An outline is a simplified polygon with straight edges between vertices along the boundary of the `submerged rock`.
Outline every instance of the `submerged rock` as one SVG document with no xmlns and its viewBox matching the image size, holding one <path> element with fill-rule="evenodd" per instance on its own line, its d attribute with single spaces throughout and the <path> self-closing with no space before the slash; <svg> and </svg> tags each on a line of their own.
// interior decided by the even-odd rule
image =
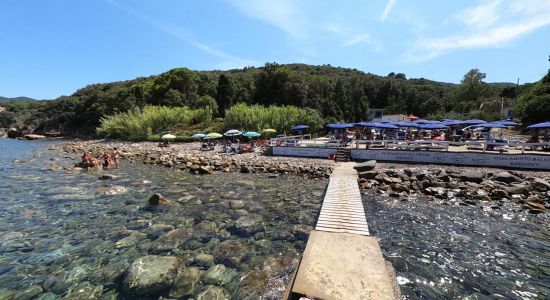
<svg viewBox="0 0 550 300">
<path fill-rule="evenodd" d="M 173 250 L 179 247 L 193 237 L 193 230 L 189 228 L 184 228 L 182 229 L 176 229 L 169 232 L 161 236 L 153 242 L 151 246 L 151 250 L 160 252 Z"/>
<path fill-rule="evenodd" d="M 81 283 L 69 291 L 69 292 L 63 299 L 71 300 L 92 299 L 97 299 L 101 294 L 103 290 L 103 286 L 100 285 L 96 286 L 88 282 L 81 282 Z"/>
<path fill-rule="evenodd" d="M 139 258 L 131 264 L 124 280 L 124 290 L 130 294 L 141 295 L 150 295 L 160 293 L 170 288 L 177 273 L 177 269 L 179 265 L 179 260 L 173 256 L 160 256 L 150 255 Z"/>
<path fill-rule="evenodd" d="M 244 277 L 240 283 L 240 286 L 235 296 L 237 299 L 248 300 L 258 299 L 262 299 L 265 293 L 268 292 L 270 286 L 269 283 L 269 277 L 266 272 L 258 270 L 254 270 L 249 273 Z"/>
<path fill-rule="evenodd" d="M 196 300 L 224 300 L 228 298 L 224 290 L 225 289 L 210 285 L 196 294 Z"/>
<path fill-rule="evenodd" d="M 96 193 L 100 195 L 115 195 L 125 193 L 129 190 L 126 187 L 117 185 L 112 185 L 112 186 L 100 188 L 96 190 Z"/>
<path fill-rule="evenodd" d="M 232 269 L 226 268 L 226 266 L 222 264 L 211 266 L 208 270 L 204 275 L 203 281 L 208 284 L 211 284 L 221 286 L 225 285 L 229 283 L 237 276 L 237 272 Z"/>
<path fill-rule="evenodd" d="M 170 203 L 170 201 L 162 195 L 159 193 L 155 193 L 149 198 L 148 202 L 150 206 L 165 205 L 171 204 Z"/>
<path fill-rule="evenodd" d="M 201 278 L 201 271 L 196 267 L 185 268 L 182 272 L 181 271 L 175 279 L 173 284 L 170 290 L 169 295 L 171 297 L 180 298 L 186 296 L 193 295 Z"/>
<path fill-rule="evenodd" d="M 235 228 L 238 234 L 245 236 L 250 236 L 260 231 L 263 231 L 264 229 L 263 219 L 261 215 L 257 214 L 250 214 L 239 217 L 235 223 Z"/>
<path fill-rule="evenodd" d="M 248 251 L 247 252 L 246 246 L 243 241 L 239 240 L 227 240 L 222 242 L 215 246 L 213 250 L 213 254 L 217 263 L 221 263 L 233 267 L 237 267 L 243 259 Z"/>
</svg>

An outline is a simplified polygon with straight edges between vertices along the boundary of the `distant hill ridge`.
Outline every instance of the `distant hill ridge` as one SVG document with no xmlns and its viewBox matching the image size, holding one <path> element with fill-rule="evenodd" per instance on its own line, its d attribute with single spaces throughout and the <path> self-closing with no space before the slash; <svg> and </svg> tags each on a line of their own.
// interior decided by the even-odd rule
<svg viewBox="0 0 550 300">
<path fill-rule="evenodd" d="M 14 98 L 4 97 L 0 96 L 0 103 L 15 102 L 30 102 L 39 101 L 39 100 L 28 97 L 20 96 L 22 97 L 12 97 Z"/>
</svg>

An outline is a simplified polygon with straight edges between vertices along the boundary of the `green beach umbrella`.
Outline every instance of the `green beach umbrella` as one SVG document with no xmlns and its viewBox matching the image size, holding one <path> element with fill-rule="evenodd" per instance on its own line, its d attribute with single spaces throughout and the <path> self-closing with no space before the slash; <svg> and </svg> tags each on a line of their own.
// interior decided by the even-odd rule
<svg viewBox="0 0 550 300">
<path fill-rule="evenodd" d="M 211 138 L 219 138 L 223 137 L 223 135 L 218 133 L 217 133 L 213 132 L 215 133 L 210 133 L 206 135 L 206 137 Z"/>
<path fill-rule="evenodd" d="M 174 135 L 170 134 L 166 134 L 161 137 L 163 139 L 174 139 L 177 137 Z"/>
</svg>

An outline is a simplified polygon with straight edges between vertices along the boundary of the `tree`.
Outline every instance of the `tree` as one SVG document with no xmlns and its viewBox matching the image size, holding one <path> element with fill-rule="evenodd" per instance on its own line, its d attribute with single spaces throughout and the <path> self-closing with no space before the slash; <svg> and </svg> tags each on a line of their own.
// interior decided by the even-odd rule
<svg viewBox="0 0 550 300">
<path fill-rule="evenodd" d="M 452 98 L 460 107 L 459 111 L 467 112 L 471 107 L 475 107 L 482 99 L 491 95 L 491 90 L 489 86 L 483 81 L 486 77 L 486 74 L 479 71 L 479 69 L 470 69 L 464 76 L 460 84 L 456 90 Z"/>
<path fill-rule="evenodd" d="M 225 111 L 233 105 L 236 92 L 236 88 L 234 83 L 231 78 L 224 74 L 221 74 L 218 79 L 217 92 L 217 101 L 220 112 L 223 116 Z"/>
</svg>

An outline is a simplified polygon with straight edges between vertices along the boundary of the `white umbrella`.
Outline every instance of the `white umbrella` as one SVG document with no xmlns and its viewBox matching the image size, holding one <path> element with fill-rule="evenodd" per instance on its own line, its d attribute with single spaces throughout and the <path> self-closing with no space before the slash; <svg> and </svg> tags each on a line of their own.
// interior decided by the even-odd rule
<svg viewBox="0 0 550 300">
<path fill-rule="evenodd" d="M 177 137 L 174 135 L 170 134 L 166 134 L 161 137 L 163 139 L 174 139 Z"/>
<path fill-rule="evenodd" d="M 224 133 L 225 136 L 237 136 L 242 134 L 242 132 L 238 130 L 234 129 L 233 129 L 231 130 L 230 130 Z"/>
</svg>

